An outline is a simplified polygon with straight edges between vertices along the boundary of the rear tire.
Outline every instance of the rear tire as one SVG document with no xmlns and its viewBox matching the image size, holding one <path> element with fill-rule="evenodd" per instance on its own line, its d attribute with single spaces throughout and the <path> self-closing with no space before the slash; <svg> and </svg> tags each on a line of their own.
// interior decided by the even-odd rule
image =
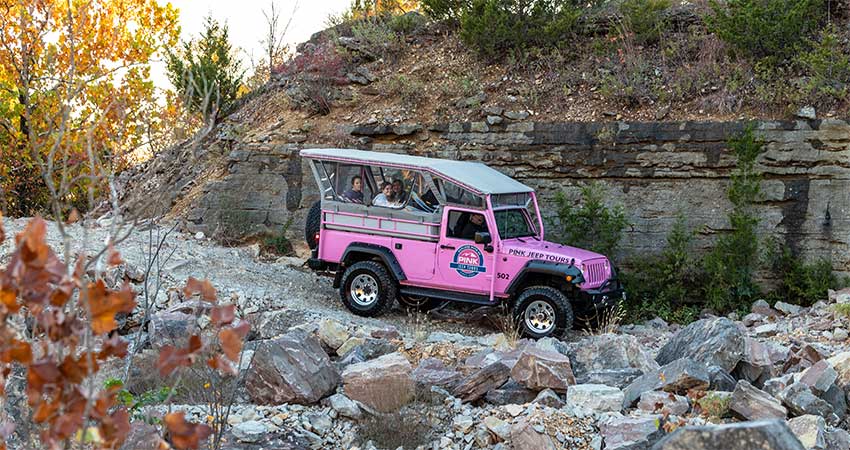
<svg viewBox="0 0 850 450">
<path fill-rule="evenodd" d="M 435 299 L 426 297 L 418 296 L 400 295 L 397 299 L 399 303 L 403 308 L 421 311 L 428 311 L 437 307 L 442 304 L 442 301 Z"/>
<path fill-rule="evenodd" d="M 320 232 L 321 220 L 321 201 L 316 201 L 311 207 L 307 215 L 305 226 L 305 239 L 308 245 L 311 250 L 317 248 L 318 244 L 317 234 Z"/>
<path fill-rule="evenodd" d="M 360 261 L 347 268 L 341 277 L 340 294 L 343 304 L 354 314 L 367 317 L 374 317 L 382 314 L 391 308 L 397 294 L 397 287 L 395 281 L 381 263 L 373 261 Z"/>
<path fill-rule="evenodd" d="M 534 286 L 524 289 L 515 302 L 514 319 L 521 336 L 537 339 L 545 337 L 562 337 L 568 330 L 572 329 L 574 318 L 573 310 L 568 298 L 564 293 L 550 286 Z"/>
</svg>

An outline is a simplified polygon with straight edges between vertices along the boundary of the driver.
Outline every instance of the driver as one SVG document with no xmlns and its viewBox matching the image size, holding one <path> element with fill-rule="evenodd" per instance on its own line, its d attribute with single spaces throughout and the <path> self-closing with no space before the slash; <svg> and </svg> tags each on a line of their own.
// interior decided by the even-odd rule
<svg viewBox="0 0 850 450">
<path fill-rule="evenodd" d="M 473 240 L 476 232 L 488 232 L 487 227 L 485 223 L 485 219 L 482 214 L 472 213 L 469 218 L 468 222 L 464 226 L 461 233 L 461 238 L 464 239 Z"/>
</svg>

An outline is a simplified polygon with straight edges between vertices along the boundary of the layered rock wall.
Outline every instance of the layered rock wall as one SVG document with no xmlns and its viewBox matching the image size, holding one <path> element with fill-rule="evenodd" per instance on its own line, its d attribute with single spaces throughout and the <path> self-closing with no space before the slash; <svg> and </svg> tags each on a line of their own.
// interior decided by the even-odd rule
<svg viewBox="0 0 850 450">
<path fill-rule="evenodd" d="M 556 234 L 558 227 L 552 200 L 559 190 L 576 199 L 580 185 L 596 180 L 607 188 L 610 204 L 622 204 L 632 225 L 626 232 L 620 256 L 639 257 L 661 249 L 678 213 L 684 214 L 690 227 L 697 230 L 697 246 L 708 247 L 715 235 L 729 228 L 727 213 L 731 206 L 725 196 L 735 158 L 727 148 L 728 139 L 742 132 L 748 124 L 742 122 L 574 123 L 545 123 L 509 119 L 507 112 L 494 121 L 421 126 L 417 124 L 349 126 L 341 130 L 356 139 L 358 148 L 454 159 L 482 161 L 539 190 L 545 215 L 552 223 L 548 230 Z M 839 273 L 850 274 L 850 126 L 846 120 L 770 121 L 753 123 L 766 145 L 766 150 L 758 159 L 758 168 L 763 174 L 763 198 L 757 206 L 763 236 L 775 236 L 808 258 L 829 258 Z M 193 229 L 215 233 L 242 234 L 278 229 L 293 218 L 290 231 L 295 237 L 302 233 L 304 211 L 318 196 L 311 172 L 297 154 L 304 144 L 266 139 L 237 143 L 229 154 L 226 175 L 218 181 L 208 184 L 187 215 Z"/>
</svg>

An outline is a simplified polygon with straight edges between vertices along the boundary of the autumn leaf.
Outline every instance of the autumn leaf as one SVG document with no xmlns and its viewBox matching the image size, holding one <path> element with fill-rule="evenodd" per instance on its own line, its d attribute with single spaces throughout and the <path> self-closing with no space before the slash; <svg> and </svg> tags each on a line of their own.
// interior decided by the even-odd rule
<svg viewBox="0 0 850 450">
<path fill-rule="evenodd" d="M 233 329 L 228 328 L 220 331 L 219 336 L 222 350 L 226 357 L 232 361 L 237 361 L 242 348 L 243 341 Z"/>
<path fill-rule="evenodd" d="M 91 325 L 92 329 L 95 334 L 103 334 L 114 330 L 117 326 L 115 319 L 115 315 L 119 313 L 131 313 L 136 305 L 134 299 L 135 295 L 132 291 L 129 286 L 125 284 L 121 291 L 107 291 L 103 281 L 99 279 L 96 283 L 89 283 L 86 295 L 91 313 Z"/>
<path fill-rule="evenodd" d="M 179 349 L 173 346 L 169 345 L 164 346 L 160 351 L 159 359 L 157 365 L 161 376 L 166 376 L 170 374 L 179 367 L 186 367 L 191 366 L 197 353 L 202 347 L 202 342 L 199 336 L 194 335 L 189 338 L 188 347 L 184 349 Z"/>
<path fill-rule="evenodd" d="M 225 358 L 220 355 L 216 355 L 208 360 L 207 363 L 208 366 L 225 374 L 233 375 L 237 375 L 238 373 L 233 364 Z"/>
<path fill-rule="evenodd" d="M 212 433 L 212 429 L 208 426 L 203 424 L 194 424 L 186 421 L 184 412 L 168 413 L 164 418 L 164 422 L 169 434 L 171 444 L 177 449 L 182 450 L 195 449 L 199 448 L 200 442 L 206 439 Z"/>
<path fill-rule="evenodd" d="M 96 357 L 100 360 L 104 360 L 112 356 L 122 358 L 126 356 L 129 343 L 123 338 L 116 334 L 103 342 L 101 350 Z"/>
<path fill-rule="evenodd" d="M 198 280 L 190 276 L 183 291 L 186 297 L 191 297 L 196 294 L 200 294 L 201 298 L 206 301 L 212 303 L 216 302 L 217 298 L 215 289 L 209 281 L 210 280 Z"/>
<path fill-rule="evenodd" d="M 211 313 L 211 320 L 212 324 L 216 326 L 229 325 L 235 318 L 236 305 L 231 304 L 229 305 L 225 305 L 213 307 Z"/>
<path fill-rule="evenodd" d="M 67 224 L 72 224 L 76 223 L 79 219 L 79 213 L 77 209 L 73 207 L 68 217 L 65 222 Z"/>
<path fill-rule="evenodd" d="M 117 266 L 123 264 L 124 262 L 120 255 L 120 253 L 114 248 L 112 243 L 110 241 L 107 251 L 109 256 L 107 262 L 109 266 Z"/>
</svg>

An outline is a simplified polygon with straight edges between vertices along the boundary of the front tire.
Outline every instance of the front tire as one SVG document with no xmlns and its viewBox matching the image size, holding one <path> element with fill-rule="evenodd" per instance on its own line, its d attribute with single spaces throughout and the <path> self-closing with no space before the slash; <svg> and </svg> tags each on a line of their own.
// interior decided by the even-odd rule
<svg viewBox="0 0 850 450">
<path fill-rule="evenodd" d="M 574 320 L 573 310 L 568 298 L 564 293 L 550 286 L 533 286 L 523 290 L 515 302 L 514 315 L 515 322 L 522 336 L 537 339 L 545 337 L 561 337 L 572 328 Z"/>
<path fill-rule="evenodd" d="M 375 317 L 390 309 L 396 298 L 397 292 L 396 283 L 382 264 L 374 261 L 360 261 L 347 268 L 343 274 L 341 281 L 340 294 L 343 304 L 354 314 L 367 317 Z"/>
</svg>

